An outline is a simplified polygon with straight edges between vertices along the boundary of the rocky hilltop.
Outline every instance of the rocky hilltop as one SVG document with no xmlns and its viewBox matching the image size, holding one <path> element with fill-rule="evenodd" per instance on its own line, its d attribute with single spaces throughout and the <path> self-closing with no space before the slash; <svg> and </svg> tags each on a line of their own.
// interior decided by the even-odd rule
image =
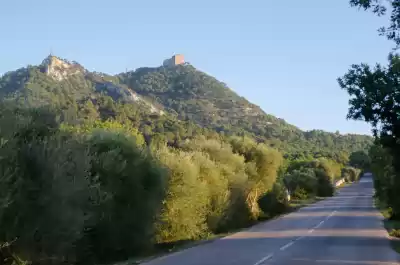
<svg viewBox="0 0 400 265">
<path fill-rule="evenodd" d="M 58 81 L 61 81 L 73 75 L 79 75 L 79 74 L 83 75 L 87 72 L 82 66 L 75 62 L 70 62 L 64 59 L 61 59 L 55 56 L 51 55 L 49 56 L 43 60 L 42 65 L 45 69 L 44 72 L 49 76 L 53 78 Z"/>
</svg>

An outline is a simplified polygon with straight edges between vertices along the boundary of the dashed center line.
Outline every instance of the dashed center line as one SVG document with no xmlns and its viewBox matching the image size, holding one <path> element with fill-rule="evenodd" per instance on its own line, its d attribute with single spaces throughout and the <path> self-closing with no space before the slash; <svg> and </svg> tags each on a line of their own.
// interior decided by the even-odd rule
<svg viewBox="0 0 400 265">
<path fill-rule="evenodd" d="M 328 219 L 334 215 L 337 211 L 336 210 L 332 212 L 326 217 L 326 218 L 313 228 L 308 231 L 309 234 L 313 233 L 315 230 L 316 229 L 323 225 Z M 304 235 L 293 240 L 280 248 L 281 251 L 283 251 L 290 247 L 291 246 L 297 241 L 305 237 Z M 269 254 L 254 264 L 255 265 L 260 265 L 273 257 L 273 253 L 272 253 L 270 254 Z"/>
<path fill-rule="evenodd" d="M 280 248 L 281 252 L 282 251 L 286 249 L 295 243 L 293 242 L 295 241 L 293 241 L 289 243 Z"/>
<path fill-rule="evenodd" d="M 316 226 L 315 226 L 313 230 L 320 227 L 325 221 L 324 219 L 323 221 L 322 221 Z"/>
<path fill-rule="evenodd" d="M 337 210 L 333 211 L 326 219 L 326 220 L 334 215 L 337 211 Z"/>
<path fill-rule="evenodd" d="M 311 233 L 316 229 L 323 225 L 325 222 L 326 221 L 336 213 L 337 212 L 336 210 L 332 212 L 324 219 L 326 220 L 323 220 L 317 225 L 312 229 L 307 232 L 310 233 Z"/>
<path fill-rule="evenodd" d="M 273 254 L 270 254 L 266 256 L 260 260 L 256 263 L 253 265 L 259 265 L 273 257 Z"/>
</svg>

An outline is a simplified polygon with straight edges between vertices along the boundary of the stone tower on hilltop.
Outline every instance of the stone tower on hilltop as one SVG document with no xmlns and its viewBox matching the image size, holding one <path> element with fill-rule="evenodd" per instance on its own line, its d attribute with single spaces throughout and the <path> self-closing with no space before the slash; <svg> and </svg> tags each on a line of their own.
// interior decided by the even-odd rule
<svg viewBox="0 0 400 265">
<path fill-rule="evenodd" d="M 163 65 L 164 66 L 174 66 L 182 64 L 186 63 L 185 62 L 184 57 L 185 56 L 181 54 L 177 54 L 173 56 L 172 57 L 172 58 L 164 60 Z"/>
</svg>

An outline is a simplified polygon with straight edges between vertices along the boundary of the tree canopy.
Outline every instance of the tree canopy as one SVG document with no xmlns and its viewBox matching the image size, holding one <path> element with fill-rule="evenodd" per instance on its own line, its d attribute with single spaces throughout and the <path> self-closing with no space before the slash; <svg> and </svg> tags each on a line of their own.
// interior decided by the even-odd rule
<svg viewBox="0 0 400 265">
<path fill-rule="evenodd" d="M 400 58 L 398 54 L 392 53 L 388 57 L 388 62 L 386 66 L 377 64 L 373 67 L 366 64 L 354 64 L 348 72 L 342 77 L 337 80 L 341 88 L 347 91 L 350 96 L 348 118 L 358 120 L 363 120 L 371 124 L 373 128 L 373 132 L 376 139 L 375 145 L 370 148 L 369 154 L 369 158 L 364 154 L 359 152 L 353 153 L 350 157 L 350 164 L 363 167 L 363 169 L 369 168 L 373 171 L 376 190 L 378 199 L 392 208 L 392 218 L 400 218 L 400 200 L 397 195 L 400 190 L 400 122 L 399 118 L 400 112 L 400 88 L 399 84 L 400 80 Z M 396 0 L 389 1 L 371 0 L 351 0 L 350 5 L 368 10 L 380 16 L 385 15 L 388 11 L 392 12 L 389 18 L 390 24 L 388 27 L 382 27 L 379 31 L 381 35 L 385 35 L 388 39 L 394 41 L 397 49 L 400 44 L 400 1 Z"/>
<path fill-rule="evenodd" d="M 389 9 L 390 13 L 389 26 L 382 27 L 378 30 L 381 35 L 386 36 L 390 40 L 394 41 L 396 45 L 396 48 L 398 48 L 400 44 L 400 31 L 399 33 L 400 25 L 400 0 L 350 0 L 350 4 L 351 6 L 360 8 L 365 10 L 369 10 L 376 14 L 376 15 L 381 16 L 387 15 Z"/>
</svg>

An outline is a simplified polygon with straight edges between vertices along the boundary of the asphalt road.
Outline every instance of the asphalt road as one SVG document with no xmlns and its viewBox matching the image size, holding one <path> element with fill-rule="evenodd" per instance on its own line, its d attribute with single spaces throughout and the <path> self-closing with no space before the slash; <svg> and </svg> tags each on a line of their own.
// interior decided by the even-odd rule
<svg viewBox="0 0 400 265">
<path fill-rule="evenodd" d="M 382 224 L 383 216 L 373 207 L 373 186 L 371 176 L 365 176 L 360 182 L 341 189 L 337 195 L 277 219 L 262 223 L 251 228 L 224 238 L 150 261 L 143 264 L 148 265 L 257 265 L 271 264 L 292 265 L 347 265 L 379 265 L 400 264 L 400 258 L 391 248 L 387 233 Z"/>
</svg>

